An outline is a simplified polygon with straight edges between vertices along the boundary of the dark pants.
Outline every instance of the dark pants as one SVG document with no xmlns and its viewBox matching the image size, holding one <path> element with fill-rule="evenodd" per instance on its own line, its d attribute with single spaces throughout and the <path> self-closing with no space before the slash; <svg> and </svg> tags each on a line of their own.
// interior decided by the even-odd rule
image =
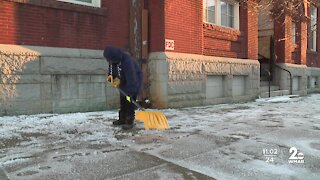
<svg viewBox="0 0 320 180">
<path fill-rule="evenodd" d="M 123 121 L 127 124 L 132 124 L 135 118 L 135 110 L 136 108 L 134 104 L 128 101 L 127 100 L 125 96 L 121 95 L 120 96 L 120 104 L 119 119 Z M 136 100 L 136 97 L 130 97 L 134 100 Z"/>
</svg>

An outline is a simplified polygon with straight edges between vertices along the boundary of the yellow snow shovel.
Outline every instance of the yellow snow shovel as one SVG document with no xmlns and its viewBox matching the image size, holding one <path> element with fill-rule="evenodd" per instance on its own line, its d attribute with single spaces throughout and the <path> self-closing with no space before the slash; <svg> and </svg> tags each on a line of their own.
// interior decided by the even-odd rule
<svg viewBox="0 0 320 180">
<path fill-rule="evenodd" d="M 163 113 L 162 112 L 154 111 L 147 111 L 142 107 L 134 100 L 123 91 L 123 90 L 116 86 L 114 86 L 112 87 L 118 88 L 119 92 L 124 96 L 126 97 L 126 100 L 134 104 L 134 105 L 140 110 L 136 112 L 135 117 L 136 119 L 141 121 L 144 123 L 144 127 L 146 130 L 151 129 L 161 129 L 161 130 L 170 128 L 169 127 L 169 125 L 167 119 Z M 110 83 L 113 84 L 113 78 L 109 76 L 108 78 Z"/>
</svg>

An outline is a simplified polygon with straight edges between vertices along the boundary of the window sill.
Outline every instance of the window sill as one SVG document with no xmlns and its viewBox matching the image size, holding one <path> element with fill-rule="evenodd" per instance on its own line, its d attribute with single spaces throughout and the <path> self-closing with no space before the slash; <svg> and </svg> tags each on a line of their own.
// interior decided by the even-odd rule
<svg viewBox="0 0 320 180">
<path fill-rule="evenodd" d="M 55 9 L 71 11 L 80 12 L 98 15 L 105 16 L 106 14 L 106 10 L 105 8 L 101 8 L 83 5 L 64 2 L 53 0 L 7 0 L 9 1 L 17 3 L 25 4 L 47 8 L 51 8 Z"/>
<path fill-rule="evenodd" d="M 218 39 L 230 41 L 235 42 L 240 42 L 242 38 L 241 32 L 239 30 L 226 27 L 215 25 L 213 24 L 203 23 L 204 36 L 206 37 Z"/>
<path fill-rule="evenodd" d="M 237 29 L 227 27 L 223 26 L 219 26 L 214 24 L 207 23 L 203 23 L 203 28 L 209 30 L 218 31 L 223 33 L 235 35 L 240 36 L 241 34 L 241 32 Z"/>
<path fill-rule="evenodd" d="M 307 53 L 310 54 L 317 54 L 317 51 L 311 50 L 307 50 Z"/>
</svg>

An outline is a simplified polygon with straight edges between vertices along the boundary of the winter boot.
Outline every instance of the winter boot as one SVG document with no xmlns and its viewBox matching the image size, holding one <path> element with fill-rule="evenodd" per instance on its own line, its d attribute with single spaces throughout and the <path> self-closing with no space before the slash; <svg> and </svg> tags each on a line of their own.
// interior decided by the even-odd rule
<svg viewBox="0 0 320 180">
<path fill-rule="evenodd" d="M 113 125 L 118 126 L 124 125 L 125 123 L 125 118 L 126 116 L 124 115 L 126 114 L 121 111 L 119 111 L 119 120 L 113 121 Z"/>
<path fill-rule="evenodd" d="M 122 127 L 123 130 L 128 130 L 133 128 L 134 126 L 134 121 L 135 117 L 133 117 L 135 116 L 131 117 L 130 116 L 126 118 L 126 122 Z"/>
</svg>

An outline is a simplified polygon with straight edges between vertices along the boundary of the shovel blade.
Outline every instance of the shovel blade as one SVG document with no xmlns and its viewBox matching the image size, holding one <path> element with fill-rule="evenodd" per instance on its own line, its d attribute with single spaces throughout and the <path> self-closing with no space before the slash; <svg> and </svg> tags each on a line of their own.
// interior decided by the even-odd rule
<svg viewBox="0 0 320 180">
<path fill-rule="evenodd" d="M 168 129 L 169 127 L 169 125 L 167 119 L 163 113 L 161 112 L 155 112 L 143 111 L 139 111 L 137 112 L 136 113 L 136 119 L 141 121 L 144 122 L 144 128 L 147 129 L 161 129 L 159 130 Z"/>
</svg>

